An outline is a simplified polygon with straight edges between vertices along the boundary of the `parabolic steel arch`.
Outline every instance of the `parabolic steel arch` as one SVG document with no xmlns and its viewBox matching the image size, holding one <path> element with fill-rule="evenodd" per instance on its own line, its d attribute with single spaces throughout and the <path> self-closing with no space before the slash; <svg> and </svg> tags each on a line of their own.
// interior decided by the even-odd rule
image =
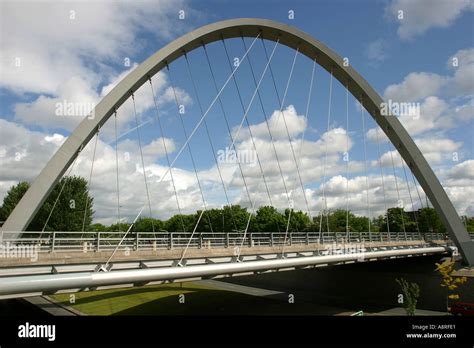
<svg viewBox="0 0 474 348">
<path fill-rule="evenodd" d="M 454 207 L 433 171 L 411 137 L 401 124 L 397 117 L 381 115 L 381 106 L 384 101 L 365 79 L 350 66 L 344 66 L 343 58 L 325 45 L 306 33 L 284 24 L 273 21 L 261 19 L 244 18 L 221 21 L 201 27 L 177 39 L 158 51 L 126 76 L 110 93 L 106 95 L 94 109 L 94 118 L 86 117 L 79 125 L 50 160 L 5 222 L 2 231 L 24 231 L 53 188 L 81 150 L 108 119 L 130 96 L 152 76 L 185 53 L 209 43 L 219 40 L 238 37 L 260 37 L 267 40 L 275 41 L 294 49 L 314 60 L 322 67 L 333 74 L 365 108 L 385 133 L 410 168 L 440 216 L 451 238 L 458 248 L 466 264 L 474 266 L 474 243 L 470 238 Z"/>
</svg>

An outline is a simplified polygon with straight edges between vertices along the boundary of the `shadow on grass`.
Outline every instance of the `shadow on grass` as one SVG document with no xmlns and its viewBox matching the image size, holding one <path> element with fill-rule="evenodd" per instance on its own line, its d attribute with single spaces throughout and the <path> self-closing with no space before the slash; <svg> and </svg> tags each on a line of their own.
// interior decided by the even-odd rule
<svg viewBox="0 0 474 348">
<path fill-rule="evenodd" d="M 75 305 L 83 305 L 88 303 L 92 303 L 96 301 L 111 299 L 115 299 L 121 297 L 128 297 L 128 296 L 144 294 L 155 292 L 170 292 L 169 296 L 173 296 L 177 292 L 198 291 L 202 290 L 200 288 L 188 287 L 169 286 L 165 287 L 162 286 L 158 287 L 146 287 L 130 288 L 118 290 L 104 290 L 107 292 L 96 294 L 89 296 L 87 292 L 79 293 L 85 295 L 85 297 L 81 297 L 77 296 L 75 301 Z M 60 302 L 66 305 L 70 305 L 68 299 L 64 300 L 61 299 Z"/>
<path fill-rule="evenodd" d="M 314 311 L 305 304 L 298 305 L 262 297 L 248 295 L 219 290 L 203 289 L 192 289 L 197 291 L 185 294 L 184 303 L 179 303 L 179 296 L 169 296 L 160 298 L 111 314 L 116 316 L 125 315 L 170 315 L 174 316 L 187 315 L 263 315 L 314 315 Z"/>
</svg>

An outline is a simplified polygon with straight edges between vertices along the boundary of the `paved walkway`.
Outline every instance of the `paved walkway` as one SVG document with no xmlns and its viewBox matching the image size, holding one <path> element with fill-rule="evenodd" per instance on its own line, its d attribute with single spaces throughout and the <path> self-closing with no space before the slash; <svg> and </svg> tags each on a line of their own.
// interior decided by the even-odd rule
<svg viewBox="0 0 474 348">
<path fill-rule="evenodd" d="M 74 316 L 83 315 L 82 313 L 72 308 L 63 306 L 58 303 L 50 298 L 46 296 L 36 296 L 24 298 L 24 300 L 34 305 L 50 314 L 54 316 Z"/>
</svg>

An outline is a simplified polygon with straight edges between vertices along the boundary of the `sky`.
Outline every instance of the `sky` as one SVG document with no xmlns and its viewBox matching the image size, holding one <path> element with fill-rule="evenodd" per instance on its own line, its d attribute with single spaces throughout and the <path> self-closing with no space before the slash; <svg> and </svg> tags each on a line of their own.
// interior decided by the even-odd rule
<svg viewBox="0 0 474 348">
<path fill-rule="evenodd" d="M 206 46 L 212 72 L 202 48 L 192 51 L 152 77 L 155 100 L 148 82 L 124 103 L 83 150 L 66 174 L 82 176 L 88 180 L 94 200 L 94 221 L 109 224 L 120 218 L 131 222 L 145 205 L 144 215 L 164 219 L 179 212 L 188 213 L 207 207 L 220 207 L 226 204 L 241 204 L 251 211 L 259 206 L 271 204 L 281 209 L 293 206 L 314 216 L 324 209 L 348 208 L 358 215 L 378 216 L 388 207 L 402 204 L 407 210 L 418 209 L 427 203 L 422 189 L 403 165 L 400 157 L 369 115 L 331 74 L 296 51 L 269 41 L 238 39 L 225 40 L 229 59 L 221 41 Z M 21 1 L 0 0 L 0 200 L 9 188 L 20 181 L 32 182 L 67 137 L 97 103 L 132 70 L 158 50 L 182 35 L 203 25 L 227 19 L 248 17 L 269 19 L 288 24 L 308 33 L 344 57 L 386 101 L 416 105 L 419 114 L 398 116 L 425 156 L 461 215 L 474 216 L 474 2 L 469 0 L 299 1 L 190 1 L 184 0 L 138 1 Z M 209 108 L 217 93 L 212 74 L 219 90 L 231 74 L 231 66 L 236 77 L 224 88 L 213 106 Z M 226 150 L 235 150 L 240 162 L 225 157 Z"/>
</svg>

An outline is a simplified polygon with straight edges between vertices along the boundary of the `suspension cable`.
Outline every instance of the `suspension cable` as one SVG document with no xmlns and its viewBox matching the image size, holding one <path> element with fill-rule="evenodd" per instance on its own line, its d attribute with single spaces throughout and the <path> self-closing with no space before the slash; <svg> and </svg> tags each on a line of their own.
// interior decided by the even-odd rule
<svg viewBox="0 0 474 348">
<path fill-rule="evenodd" d="M 384 209 L 386 213 L 386 218 L 387 230 L 389 238 L 390 240 L 390 231 L 389 216 L 389 212 L 387 208 L 386 196 L 384 179 L 384 175 L 383 171 L 381 154 L 380 147 L 379 129 L 378 124 L 375 129 L 376 131 L 376 138 L 378 153 L 380 170 L 381 174 L 382 186 L 383 195 L 384 203 Z"/>
<path fill-rule="evenodd" d="M 279 40 L 277 40 L 273 49 L 271 55 L 269 59 L 266 63 L 265 67 L 257 84 L 257 82 L 254 74 L 252 74 L 255 86 L 255 90 L 248 105 L 246 109 L 242 120 L 237 131 L 236 135 L 233 140 L 234 142 L 238 137 L 239 133 L 242 127 L 244 120 L 248 122 L 247 118 L 248 112 L 249 112 L 255 98 L 258 95 L 260 103 L 261 102 L 259 90 L 261 84 L 267 72 L 277 47 L 279 43 Z M 249 225 L 252 214 L 250 214 L 248 219 L 247 226 L 244 232 L 244 237 L 242 241 L 242 247 L 245 240 Z M 265 112 L 263 112 L 265 118 L 265 122 L 269 131 L 267 117 Z M 248 60 L 252 73 L 253 69 L 249 54 Z M 270 138 L 272 142 L 275 153 L 276 151 L 274 145 L 273 138 L 270 131 Z M 255 203 L 257 198 L 256 197 L 252 205 L 253 212 L 255 213 Z M 277 157 L 277 161 L 280 171 L 283 179 L 281 168 Z M 251 126 L 247 122 L 249 133 L 251 132 Z M 283 181 L 286 192 L 288 197 L 288 190 L 287 192 L 285 181 Z M 262 170 L 262 179 L 263 177 L 263 167 Z M 243 40 L 244 47 L 245 49 L 245 43 Z M 262 109 L 264 104 L 261 104 Z M 289 196 L 287 201 L 290 201 Z M 239 250 L 239 257 L 240 255 L 240 248 Z"/>
<path fill-rule="evenodd" d="M 418 189 L 418 185 L 416 181 L 415 177 L 412 171 L 410 169 L 410 171 L 413 181 L 417 194 L 418 197 L 420 202 L 421 209 L 423 209 L 424 208 L 423 201 L 421 197 L 420 193 Z"/>
<path fill-rule="evenodd" d="M 89 187 L 91 186 L 93 170 L 95 161 L 97 144 L 98 142 L 100 128 L 98 126 L 97 130 L 94 145 L 93 154 L 90 172 L 89 179 L 88 184 L 89 182 Z M 86 195 L 86 200 L 84 214 L 83 218 L 82 229 L 81 231 L 84 232 L 85 228 L 85 224 L 87 211 L 89 202 L 87 194 Z M 81 236 L 81 240 L 83 236 L 83 234 L 82 233 Z"/>
<path fill-rule="evenodd" d="M 309 116 L 309 112 L 311 101 L 314 79 L 316 64 L 316 59 L 313 59 L 313 63 L 310 82 L 310 85 L 308 93 L 307 103 L 305 113 L 305 120 L 306 126 L 303 131 L 301 139 L 301 142 L 299 150 L 298 159 L 301 167 L 302 163 L 302 155 L 303 151 L 302 151 L 305 139 L 306 131 L 306 130 L 309 126 L 309 121 L 308 123 Z M 310 214 L 309 217 L 312 225 L 313 221 L 314 217 Z"/>
<path fill-rule="evenodd" d="M 346 161 L 346 238 L 348 241 L 349 235 L 349 158 L 349 103 L 349 89 L 348 87 L 349 81 L 347 81 L 346 86 L 346 153 L 345 155 L 347 156 Z"/>
<path fill-rule="evenodd" d="M 207 210 L 207 206 L 202 187 L 199 177 L 196 164 L 191 147 L 189 141 L 189 137 L 185 127 L 183 119 L 179 111 L 180 107 L 175 87 L 170 69 L 168 65 L 166 65 L 167 70 L 170 81 L 170 85 L 173 91 L 173 94 L 177 108 L 181 126 L 185 137 L 188 150 L 198 186 L 202 201 L 203 205 L 203 210 L 201 216 Z M 200 217 L 190 237 L 190 242 L 194 235 L 198 225 L 201 219 Z M 212 232 L 213 232 L 212 225 L 208 214 L 206 214 Z M 184 258 L 184 254 L 187 250 L 187 247 L 183 253 L 182 258 Z"/>
<path fill-rule="evenodd" d="M 292 67 L 291 65 L 290 75 L 287 81 L 283 98 L 284 99 L 280 100 L 273 73 L 270 64 L 270 70 L 273 84 L 279 104 L 279 117 L 276 123 L 277 126 L 281 115 L 283 118 L 284 124 L 290 147 L 293 159 L 295 163 L 297 174 L 297 179 L 300 183 L 308 214 L 309 217 L 312 221 L 312 215 L 310 210 L 308 201 L 301 176 L 300 170 L 289 131 L 283 109 L 289 88 L 295 65 L 296 61 L 299 51 L 299 47 L 296 48 L 293 60 Z M 314 64 L 313 66 L 313 74 L 314 72 Z M 312 79 L 311 81 L 311 89 L 312 87 Z"/>
<path fill-rule="evenodd" d="M 418 223 L 417 212 L 418 211 L 414 210 L 414 204 L 413 200 L 409 183 L 408 178 L 405 167 L 405 163 L 404 159 L 400 156 L 401 160 L 401 164 L 403 169 L 404 174 L 408 192 L 411 204 L 417 229 L 418 233 L 420 233 L 419 227 Z"/>
<path fill-rule="evenodd" d="M 269 62 L 267 63 L 256 86 L 255 90 L 247 107 L 245 110 L 244 114 L 240 123 L 237 131 L 231 142 L 230 147 L 233 147 L 235 142 L 238 138 L 244 122 L 247 118 L 248 113 L 259 90 L 259 88 L 269 66 Z M 242 247 L 246 237 L 251 218 L 252 218 L 252 213 L 250 213 L 242 241 L 241 246 Z M 271 54 L 269 61 L 271 60 L 278 45 L 279 40 L 277 40 Z M 255 215 L 255 203 L 257 198 L 256 197 L 252 205 L 252 210 Z M 240 252 L 241 248 L 239 248 L 237 258 L 238 260 L 240 256 Z M 248 53 L 251 47 L 251 45 L 247 51 Z M 263 174 L 263 168 L 261 173 Z M 258 151 L 257 154 L 257 159 L 258 157 Z M 240 64 L 237 66 L 240 67 Z M 250 131 L 250 125 L 249 128 Z M 225 47 L 225 42 L 224 45 Z"/>
<path fill-rule="evenodd" d="M 258 89 L 260 83 L 262 79 L 260 80 L 258 86 L 257 84 L 251 60 L 249 55 L 248 61 L 254 83 L 258 87 L 256 89 L 261 108 L 265 119 L 265 123 L 268 131 L 276 159 L 279 170 L 282 180 L 287 198 L 290 211 L 291 211 L 293 204 L 291 199 L 291 195 L 288 190 L 284 177 L 279 158 L 276 148 L 273 135 L 269 126 L 268 119 L 260 93 Z M 296 60 L 296 56 L 299 51 L 296 50 L 289 76 L 287 82 L 287 88 L 292 76 L 294 67 Z M 285 236 L 282 249 L 282 255 L 284 254 L 284 250 L 287 238 L 290 222 L 288 220 L 285 232 Z M 271 68 L 271 61 L 269 58 L 267 61 L 266 67 Z M 242 37 L 242 41 L 245 49 L 245 42 Z M 288 219 L 289 220 L 291 219 L 291 214 L 290 212 Z M 281 113 L 281 106 L 280 111 Z"/>
<path fill-rule="evenodd" d="M 48 216 L 44 225 L 41 232 L 40 237 L 41 239 L 42 234 L 45 230 L 50 219 L 60 197 L 67 182 L 67 181 L 65 178 L 61 186 L 60 192 L 59 192 L 57 197 L 56 198 L 52 208 L 48 215 Z M 81 147 L 78 152 L 78 153 L 71 166 L 67 175 L 65 176 L 69 176 L 71 173 L 78 157 L 81 152 L 83 148 L 82 144 Z"/>
<path fill-rule="evenodd" d="M 227 204 L 230 206 L 230 202 L 227 190 L 223 179 L 222 174 L 218 160 L 217 160 L 215 148 L 212 141 L 208 125 L 206 120 L 204 120 L 204 126 L 207 136 L 211 149 L 218 173 L 222 186 Z M 189 61 L 186 52 L 184 55 L 188 72 L 192 83 L 194 94 L 196 98 L 202 116 L 203 114 L 203 110 L 194 78 L 191 69 Z M 235 228 L 236 226 L 235 221 L 233 221 Z M 233 212 L 231 216 L 233 220 Z M 207 51 L 206 54 L 207 56 Z M 220 97 L 219 100 L 220 102 Z M 231 211 L 232 213 L 232 208 Z"/>
<path fill-rule="evenodd" d="M 398 180 L 395 172 L 395 168 L 393 156 L 393 151 L 390 151 L 390 148 L 389 150 L 393 171 L 395 182 L 397 192 L 398 202 L 399 203 L 398 206 L 401 202 L 402 207 L 401 208 L 401 214 L 402 226 L 405 238 L 406 240 L 406 231 L 404 219 L 404 206 L 403 202 L 400 197 L 400 193 L 398 184 Z"/>
<path fill-rule="evenodd" d="M 195 225 L 190 238 L 189 239 L 184 250 L 183 250 L 179 261 L 178 261 L 176 266 L 183 266 L 182 262 L 189 247 L 193 237 L 201 220 L 203 215 L 205 212 L 207 208 L 205 201 L 204 203 L 204 208 L 201 212 Z"/>
<path fill-rule="evenodd" d="M 118 232 L 121 232 L 121 225 L 120 227 L 121 222 L 120 205 L 120 199 L 119 178 L 119 170 L 118 153 L 117 122 L 117 112 L 115 109 L 114 114 L 114 118 L 115 138 L 115 143 L 116 163 L 116 180 L 117 200 L 117 206 L 118 226 Z"/>
<path fill-rule="evenodd" d="M 232 72 L 223 85 L 208 107 L 204 114 L 197 123 L 193 129 L 185 143 L 181 147 L 177 154 L 171 163 L 171 166 L 173 166 L 189 143 L 207 115 L 210 111 L 232 78 L 239 68 L 240 64 L 235 68 Z M 247 51 L 242 57 L 240 61 L 244 61 L 247 56 L 249 52 L 260 35 L 259 33 L 255 38 Z M 166 171 L 165 174 L 159 182 L 161 182 L 166 175 L 167 175 L 168 171 Z"/>
<path fill-rule="evenodd" d="M 155 113 L 160 133 L 162 140 L 163 147 L 165 151 L 165 154 L 168 166 L 168 171 L 169 171 L 173 189 L 175 195 L 176 203 L 180 218 L 183 230 L 183 232 L 186 232 L 186 229 L 182 212 L 179 200 L 175 182 L 173 171 L 170 162 L 169 154 L 166 143 L 165 138 L 164 131 L 162 125 L 155 93 L 151 77 L 149 81 L 155 107 L 156 113 Z"/>
<path fill-rule="evenodd" d="M 247 117 L 246 109 L 244 105 L 242 97 L 235 75 L 233 77 L 234 86 L 235 85 L 239 101 L 243 111 L 245 120 L 252 144 L 254 150 L 261 175 L 261 177 L 263 180 L 268 199 L 271 207 L 273 204 L 265 174 L 263 168 L 258 151 L 256 145 L 251 127 Z M 227 59 L 228 64 L 230 69 L 232 70 L 232 66 L 229 54 L 224 39 L 222 38 L 222 42 Z M 235 148 L 235 144 L 236 138 L 231 136 L 232 143 L 234 144 L 234 150 Z M 247 192 L 248 190 L 249 203 L 252 201 L 250 197 L 250 193 L 246 185 Z M 277 220 L 277 229 L 279 233 L 280 231 L 279 224 Z M 242 177 L 244 175 L 241 168 Z"/>
<path fill-rule="evenodd" d="M 369 241 L 371 241 L 371 212 L 370 208 L 369 189 L 370 189 L 368 173 L 367 164 L 367 148 L 366 144 L 365 123 L 365 108 L 363 107 L 363 103 L 361 102 L 361 108 L 362 130 L 363 134 L 364 156 L 364 164 L 366 180 L 366 199 L 367 203 L 368 223 Z M 362 102 L 362 97 L 361 95 L 361 100 Z"/>
<path fill-rule="evenodd" d="M 322 184 L 323 196 L 324 206 L 320 215 L 319 238 L 321 241 L 322 225 L 322 221 L 325 209 L 327 212 L 327 201 L 325 192 L 326 170 L 328 150 L 328 140 L 325 140 L 325 153 L 323 165 L 323 180 Z M 330 73 L 329 96 L 328 106 L 327 123 L 327 131 L 326 133 L 329 137 L 330 125 L 331 108 L 332 100 L 332 96 L 333 74 L 332 68 Z M 328 234 L 329 232 L 329 226 L 328 211 L 326 215 L 327 229 Z"/>
<path fill-rule="evenodd" d="M 146 175 L 146 171 L 145 166 L 143 154 L 141 139 L 139 128 L 139 125 L 134 95 L 132 92 L 131 96 L 133 104 L 134 113 L 136 124 L 137 135 L 140 152 L 141 159 L 143 171 L 143 174 L 145 186 L 147 196 L 149 211 L 150 216 L 152 225 L 152 229 L 153 233 L 155 233 L 155 229 L 153 216 L 152 213 L 150 196 L 148 186 Z"/>
<path fill-rule="evenodd" d="M 205 54 L 209 69 L 212 79 L 216 92 L 218 91 L 218 87 L 207 50 L 206 46 L 203 44 Z M 220 97 L 218 99 L 219 103 L 226 125 L 229 136 L 232 140 L 232 133 L 226 112 L 222 101 Z M 251 202 L 251 198 L 247 183 L 245 178 L 240 160 L 238 160 L 237 163 L 247 195 L 250 203 Z M 234 225 L 234 229 L 237 231 L 238 229 L 235 220 L 232 208 L 230 210 L 232 220 Z M 237 153 L 237 149 L 234 142 L 233 150 Z M 242 102 L 241 104 L 245 111 L 243 104 Z M 230 59 L 229 62 L 230 65 Z M 235 75 L 234 78 L 235 81 Z M 240 96 L 240 91 L 239 94 Z M 267 192 L 268 194 L 268 189 Z"/>
</svg>

